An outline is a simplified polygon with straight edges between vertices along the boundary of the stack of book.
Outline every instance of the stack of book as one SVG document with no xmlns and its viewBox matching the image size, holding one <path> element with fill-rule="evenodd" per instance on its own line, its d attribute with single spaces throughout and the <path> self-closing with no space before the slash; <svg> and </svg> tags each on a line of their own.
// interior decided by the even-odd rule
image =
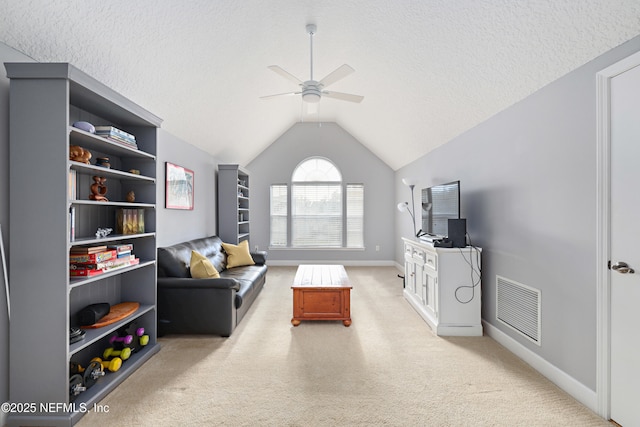
<svg viewBox="0 0 640 427">
<path fill-rule="evenodd" d="M 139 264 L 140 260 L 132 252 L 133 248 L 133 244 L 117 244 L 119 245 L 84 247 L 73 247 L 70 252 L 69 259 L 69 272 L 71 277 L 92 277 L 108 271 L 133 265 Z"/>
<path fill-rule="evenodd" d="M 138 148 L 135 136 L 112 126 L 95 126 L 95 134 L 101 136 L 109 140 L 131 148 Z"/>
</svg>

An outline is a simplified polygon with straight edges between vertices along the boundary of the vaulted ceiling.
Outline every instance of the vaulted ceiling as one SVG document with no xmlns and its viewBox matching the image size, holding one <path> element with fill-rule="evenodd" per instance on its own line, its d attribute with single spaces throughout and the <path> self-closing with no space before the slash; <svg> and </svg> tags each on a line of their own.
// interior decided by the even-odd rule
<svg viewBox="0 0 640 427">
<path fill-rule="evenodd" d="M 219 161 L 247 164 L 297 121 L 335 121 L 394 169 L 400 168 L 599 55 L 640 34 L 640 3 L 636 0 L 548 0 L 526 1 L 500 0 L 159 0 L 115 1 L 93 0 L 4 0 L 0 2 L 0 41 L 40 62 L 69 62 L 164 119 L 164 130 L 214 155 Z M 356 71 L 332 85 L 332 90 L 365 96 L 361 104 L 323 98 L 316 112 L 308 112 L 298 95 L 265 100 L 258 97 L 300 89 L 295 84 L 266 68 L 275 63 L 304 82 L 310 76 L 309 37 L 304 27 L 310 22 L 318 25 L 313 40 L 314 79 L 319 80 L 346 62 Z"/>
</svg>

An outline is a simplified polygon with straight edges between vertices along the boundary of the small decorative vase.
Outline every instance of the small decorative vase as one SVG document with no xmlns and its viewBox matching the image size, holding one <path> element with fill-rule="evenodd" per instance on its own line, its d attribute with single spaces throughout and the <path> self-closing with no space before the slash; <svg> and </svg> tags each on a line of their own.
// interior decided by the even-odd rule
<svg viewBox="0 0 640 427">
<path fill-rule="evenodd" d="M 135 195 L 134 191 L 129 191 L 126 196 L 126 200 L 131 203 L 135 202 Z"/>
<path fill-rule="evenodd" d="M 107 157 L 101 157 L 96 159 L 96 166 L 104 167 L 106 168 L 110 168 L 111 166 L 109 162 L 109 158 Z"/>
</svg>

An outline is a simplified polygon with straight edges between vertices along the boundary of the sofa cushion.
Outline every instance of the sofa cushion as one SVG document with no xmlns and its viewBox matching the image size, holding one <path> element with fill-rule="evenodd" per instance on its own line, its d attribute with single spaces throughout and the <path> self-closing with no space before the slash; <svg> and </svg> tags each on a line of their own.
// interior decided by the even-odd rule
<svg viewBox="0 0 640 427">
<path fill-rule="evenodd" d="M 191 278 L 190 270 L 191 252 L 193 249 L 207 258 L 218 272 L 222 272 L 226 267 L 226 255 L 222 249 L 222 240 L 217 236 L 212 236 L 201 238 L 177 244 L 171 246 L 158 248 L 158 277 Z"/>
<path fill-rule="evenodd" d="M 227 255 L 227 268 L 231 268 L 250 265 L 254 265 L 255 263 L 251 255 L 249 250 L 248 241 L 244 240 L 237 245 L 226 243 L 222 243 L 222 246 Z"/>
<path fill-rule="evenodd" d="M 190 273 L 192 278 L 219 278 L 220 276 L 219 272 L 214 267 L 209 259 L 204 256 L 196 251 L 192 250 L 191 254 L 190 267 Z"/>
</svg>

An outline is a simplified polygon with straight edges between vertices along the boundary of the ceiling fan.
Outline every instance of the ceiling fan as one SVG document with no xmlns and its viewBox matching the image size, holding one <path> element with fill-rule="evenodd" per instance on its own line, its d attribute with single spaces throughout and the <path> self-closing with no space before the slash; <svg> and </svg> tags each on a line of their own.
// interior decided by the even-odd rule
<svg viewBox="0 0 640 427">
<path fill-rule="evenodd" d="M 268 68 L 285 78 L 299 85 L 301 89 L 301 91 L 276 94 L 261 97 L 261 99 L 265 99 L 283 96 L 302 95 L 303 101 L 310 103 L 318 103 L 322 97 L 332 98 L 347 101 L 359 103 L 365 98 L 362 96 L 325 90 L 325 88 L 347 76 L 355 71 L 353 68 L 346 64 L 344 64 L 319 81 L 313 80 L 313 36 L 316 32 L 317 28 L 315 24 L 307 24 L 306 30 L 310 37 L 310 79 L 304 82 L 275 64 L 268 67 Z"/>
</svg>

